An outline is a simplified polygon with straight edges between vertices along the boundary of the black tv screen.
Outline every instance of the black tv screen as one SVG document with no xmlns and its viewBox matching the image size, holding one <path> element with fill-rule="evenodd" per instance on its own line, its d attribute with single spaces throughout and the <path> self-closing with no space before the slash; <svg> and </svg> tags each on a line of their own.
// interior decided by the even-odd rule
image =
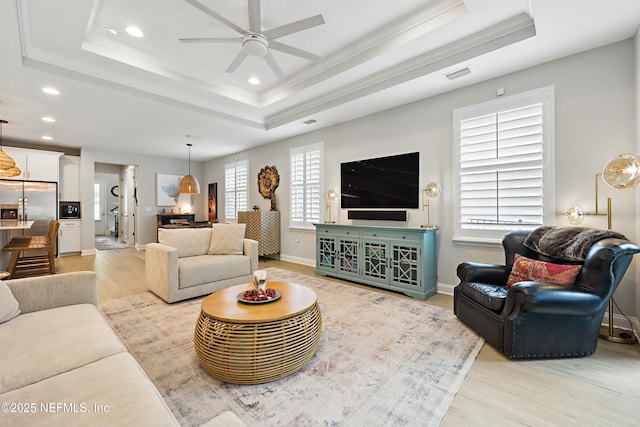
<svg viewBox="0 0 640 427">
<path fill-rule="evenodd" d="M 341 163 L 341 208 L 419 208 L 419 152 Z"/>
</svg>

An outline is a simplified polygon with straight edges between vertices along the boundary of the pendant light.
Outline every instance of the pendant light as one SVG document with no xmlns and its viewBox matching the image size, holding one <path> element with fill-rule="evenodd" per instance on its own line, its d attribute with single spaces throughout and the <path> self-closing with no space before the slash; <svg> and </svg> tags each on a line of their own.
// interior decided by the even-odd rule
<svg viewBox="0 0 640 427">
<path fill-rule="evenodd" d="M 3 144 L 2 130 L 3 124 L 7 124 L 8 122 L 4 120 L 0 119 L 0 177 L 14 177 L 20 175 L 22 172 L 16 165 L 14 160 L 4 152 L 2 142 Z"/>
<path fill-rule="evenodd" d="M 200 189 L 199 184 L 196 178 L 191 175 L 190 168 L 190 151 L 192 144 L 190 143 L 185 144 L 189 147 L 189 174 L 183 177 L 180 182 L 179 189 L 180 194 L 200 194 Z"/>
</svg>

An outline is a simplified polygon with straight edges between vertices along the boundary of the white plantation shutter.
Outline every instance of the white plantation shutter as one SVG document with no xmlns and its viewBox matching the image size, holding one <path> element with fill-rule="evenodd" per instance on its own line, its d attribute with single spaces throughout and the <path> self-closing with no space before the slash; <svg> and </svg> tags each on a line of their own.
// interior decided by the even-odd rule
<svg viewBox="0 0 640 427">
<path fill-rule="evenodd" d="M 321 191 L 322 151 L 322 143 L 319 143 L 297 148 L 290 150 L 290 226 L 294 227 L 313 228 L 313 223 L 320 222 L 321 208 L 322 204 Z"/>
<path fill-rule="evenodd" d="M 291 180 L 290 211 L 290 218 L 292 222 L 297 222 L 302 223 L 304 220 L 304 152 L 290 155 L 291 171 Z"/>
<path fill-rule="evenodd" d="M 248 165 L 246 161 L 225 165 L 225 220 L 237 219 L 237 211 L 247 211 L 248 195 Z"/>
<path fill-rule="evenodd" d="M 454 124 L 457 128 L 457 173 L 459 196 L 457 207 L 456 237 L 462 240 L 466 238 L 500 238 L 506 231 L 518 229 L 533 229 L 553 220 L 553 193 L 551 160 L 549 148 L 552 130 L 550 116 L 553 92 L 550 88 L 522 95 L 518 95 L 467 109 L 454 111 Z"/>
<path fill-rule="evenodd" d="M 305 221 L 312 223 L 317 223 L 320 219 L 320 150 L 313 150 L 305 154 L 305 194 L 306 198 L 305 203 Z"/>
</svg>

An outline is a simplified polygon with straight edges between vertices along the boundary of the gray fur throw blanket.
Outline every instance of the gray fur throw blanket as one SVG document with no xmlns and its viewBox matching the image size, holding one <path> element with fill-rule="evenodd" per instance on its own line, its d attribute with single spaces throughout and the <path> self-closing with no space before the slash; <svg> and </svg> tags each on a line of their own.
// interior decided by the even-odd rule
<svg viewBox="0 0 640 427">
<path fill-rule="evenodd" d="M 542 226 L 532 231 L 523 243 L 524 246 L 546 256 L 571 261 L 584 261 L 592 245 L 598 241 L 607 238 L 616 238 L 628 240 L 624 235 L 610 230 L 604 230 L 582 227 L 568 227 Z"/>
</svg>

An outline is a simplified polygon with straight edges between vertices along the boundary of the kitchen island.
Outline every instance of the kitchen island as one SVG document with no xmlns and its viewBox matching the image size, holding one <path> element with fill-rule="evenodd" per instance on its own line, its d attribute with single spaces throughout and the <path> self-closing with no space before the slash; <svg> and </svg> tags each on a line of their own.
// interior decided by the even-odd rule
<svg viewBox="0 0 640 427">
<path fill-rule="evenodd" d="M 13 230 L 19 230 L 30 229 L 33 225 L 35 221 L 9 220 L 0 220 L 0 247 L 4 247 L 10 240 L 10 232 Z M 10 257 L 10 253 L 2 252 L 0 259 L 0 271 L 6 271 L 8 267 Z"/>
</svg>

